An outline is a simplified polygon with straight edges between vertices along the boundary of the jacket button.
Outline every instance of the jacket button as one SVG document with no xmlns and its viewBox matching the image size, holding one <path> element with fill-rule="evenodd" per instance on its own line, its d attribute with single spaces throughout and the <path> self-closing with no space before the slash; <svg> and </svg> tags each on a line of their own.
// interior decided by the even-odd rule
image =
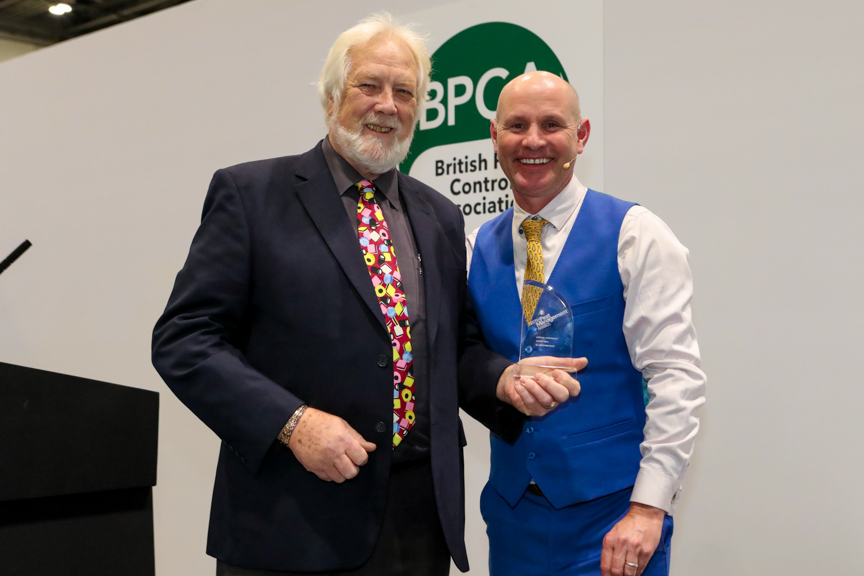
<svg viewBox="0 0 864 576">
<path fill-rule="evenodd" d="M 377 361 L 378 366 L 383 368 L 387 366 L 388 364 L 388 360 L 387 356 L 383 355 L 380 355 Z"/>
<path fill-rule="evenodd" d="M 532 452 L 528 454 L 528 458 L 529 460 L 533 460 L 535 457 L 535 453 Z"/>
<path fill-rule="evenodd" d="M 375 430 L 379 433 L 384 433 L 386 429 L 386 427 L 384 423 L 379 421 L 375 426 Z"/>
<path fill-rule="evenodd" d="M 534 432 L 534 428 L 530 426 L 525 429 L 526 433 L 530 434 Z"/>
</svg>

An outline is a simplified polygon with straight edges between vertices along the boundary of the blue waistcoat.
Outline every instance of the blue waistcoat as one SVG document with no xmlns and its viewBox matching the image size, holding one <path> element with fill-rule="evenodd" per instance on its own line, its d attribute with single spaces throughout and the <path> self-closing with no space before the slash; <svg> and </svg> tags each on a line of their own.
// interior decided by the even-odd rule
<svg viewBox="0 0 864 576">
<path fill-rule="evenodd" d="M 632 365 L 622 329 L 624 307 L 623 288 L 617 264 L 618 241 L 623 217 L 633 205 L 589 189 L 548 283 L 564 295 L 574 314 L 574 357 L 587 357 L 589 366 L 578 374 L 582 392 L 542 418 L 529 418 L 518 440 L 512 446 L 493 433 L 491 440 L 492 457 L 490 483 L 512 507 L 516 505 L 533 477 L 552 505 L 558 508 L 604 496 L 633 485 L 639 468 L 645 416 L 641 375 Z M 473 251 L 469 279 L 469 289 L 488 347 L 517 362 L 522 318 L 521 306 L 515 281 L 511 208 L 480 228 Z"/>
</svg>

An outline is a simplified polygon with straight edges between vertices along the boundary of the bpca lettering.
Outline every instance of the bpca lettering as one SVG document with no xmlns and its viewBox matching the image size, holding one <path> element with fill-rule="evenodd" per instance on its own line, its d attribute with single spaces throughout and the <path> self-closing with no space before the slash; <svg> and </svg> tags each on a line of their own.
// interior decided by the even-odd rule
<svg viewBox="0 0 864 576">
<path fill-rule="evenodd" d="M 485 101 L 485 92 L 489 81 L 495 78 L 505 81 L 510 75 L 510 71 L 502 67 L 494 67 L 482 74 L 476 84 L 469 76 L 462 75 L 446 78 L 446 91 L 443 83 L 438 81 L 431 81 L 429 85 L 430 99 L 426 102 L 424 111 L 421 115 L 419 129 L 423 131 L 437 128 L 446 122 L 447 126 L 456 126 L 456 108 L 474 100 L 477 112 L 484 118 L 491 121 L 495 116 L 495 111 L 487 107 Z M 525 65 L 524 72 L 529 72 L 538 70 L 533 60 Z M 435 117 L 429 120 L 429 112 L 434 112 Z M 443 100 L 446 92 L 446 106 Z M 432 98 L 431 93 L 436 94 Z"/>
</svg>

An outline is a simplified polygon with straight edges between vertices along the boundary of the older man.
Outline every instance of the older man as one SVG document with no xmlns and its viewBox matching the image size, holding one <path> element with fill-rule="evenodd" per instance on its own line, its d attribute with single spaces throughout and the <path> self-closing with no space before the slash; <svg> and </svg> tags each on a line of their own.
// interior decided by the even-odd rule
<svg viewBox="0 0 864 576">
<path fill-rule="evenodd" d="M 506 357 L 517 358 L 523 305 L 523 284 L 526 279 L 548 282 L 567 298 L 575 318 L 574 352 L 588 357 L 588 368 L 579 374 L 583 392 L 543 417 L 530 418 L 517 442 L 511 444 L 492 433 L 492 475 L 480 501 L 490 540 L 490 565 L 493 576 L 565 573 L 584 575 L 667 575 L 672 528 L 671 511 L 688 464 L 698 426 L 697 409 L 703 403 L 705 381 L 690 312 L 692 284 L 687 251 L 659 218 L 644 208 L 585 188 L 573 174 L 575 160 L 583 151 L 590 134 L 590 120 L 581 118 L 578 94 L 565 80 L 544 71 L 517 76 L 503 88 L 490 132 L 502 167 L 511 182 L 517 206 L 484 225 L 468 239 L 472 254 L 468 285 L 488 345 Z"/>
<path fill-rule="evenodd" d="M 467 570 L 464 533 L 460 405 L 500 434 L 513 436 L 521 431 L 521 414 L 495 398 L 513 384 L 501 375 L 509 363 L 478 344 L 480 335 L 466 302 L 464 233 L 461 212 L 440 194 L 395 170 L 407 152 L 427 86 L 430 62 L 420 37 L 383 15 L 368 19 L 339 36 L 324 64 L 319 91 L 329 129 L 327 138 L 305 154 L 244 164 L 218 171 L 212 180 L 198 230 L 165 311 L 154 330 L 153 363 L 176 395 L 222 439 L 213 497 L 207 552 L 218 559 L 218 575 L 321 573 L 447 575 L 451 555 L 459 569 Z M 579 385 L 561 373 L 526 382 L 528 390 L 565 400 Z M 516 404 L 527 412 L 537 401 L 524 389 Z M 466 385 L 457 388 L 457 358 L 461 358 Z"/>
</svg>

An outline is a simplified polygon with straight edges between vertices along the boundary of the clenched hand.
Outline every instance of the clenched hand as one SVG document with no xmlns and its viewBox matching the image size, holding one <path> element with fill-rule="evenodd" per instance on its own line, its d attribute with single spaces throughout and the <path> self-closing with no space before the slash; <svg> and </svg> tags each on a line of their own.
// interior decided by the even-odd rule
<svg viewBox="0 0 864 576">
<path fill-rule="evenodd" d="M 322 480 L 341 483 L 358 475 L 360 467 L 368 462 L 368 453 L 376 450 L 376 444 L 367 441 L 343 419 L 325 412 L 310 407 L 304 412 L 291 435 L 288 446 L 306 470 L 315 474 Z"/>
</svg>

